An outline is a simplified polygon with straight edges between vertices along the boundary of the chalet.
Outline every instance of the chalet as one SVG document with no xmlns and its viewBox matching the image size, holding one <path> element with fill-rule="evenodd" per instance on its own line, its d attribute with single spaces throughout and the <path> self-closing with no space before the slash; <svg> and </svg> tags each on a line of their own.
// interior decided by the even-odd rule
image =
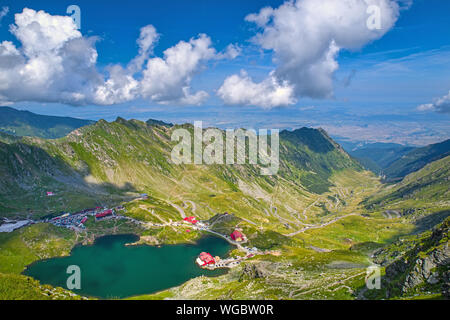
<svg viewBox="0 0 450 320">
<path fill-rule="evenodd" d="M 185 217 L 183 220 L 193 224 L 196 224 L 198 222 L 194 216 L 188 216 L 190 217 Z"/>
<path fill-rule="evenodd" d="M 212 255 L 206 252 L 202 252 L 196 260 L 197 264 L 200 266 L 205 266 L 213 264 L 215 264 L 215 260 L 212 256 Z"/>
<path fill-rule="evenodd" d="M 107 209 L 109 210 L 106 210 L 102 212 L 98 213 L 95 215 L 96 219 L 99 219 L 104 218 L 110 216 L 114 215 L 113 214 L 113 213 L 112 209 Z"/>
<path fill-rule="evenodd" d="M 45 195 L 50 196 L 54 196 L 55 194 L 53 192 L 49 191 L 45 193 L 47 194 Z"/>
<path fill-rule="evenodd" d="M 234 231 L 230 234 L 231 239 L 235 241 L 240 242 L 244 240 L 245 238 L 245 237 L 240 231 L 236 230 Z"/>
</svg>

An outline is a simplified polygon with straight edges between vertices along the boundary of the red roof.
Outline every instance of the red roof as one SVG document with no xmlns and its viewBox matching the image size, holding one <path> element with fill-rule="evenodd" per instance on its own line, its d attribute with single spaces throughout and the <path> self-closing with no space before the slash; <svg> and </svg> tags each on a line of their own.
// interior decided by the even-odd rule
<svg viewBox="0 0 450 320">
<path fill-rule="evenodd" d="M 243 239 L 244 237 L 242 233 L 237 230 L 233 231 L 230 235 L 230 237 L 234 240 L 238 239 L 239 238 Z"/>
<path fill-rule="evenodd" d="M 191 217 L 186 217 L 182 220 L 186 221 L 191 222 L 189 223 L 196 224 L 198 222 L 194 216 L 189 216 Z"/>
<path fill-rule="evenodd" d="M 111 209 L 107 209 L 109 210 L 106 210 L 100 213 L 96 214 L 96 218 L 101 218 L 112 214 L 112 210 Z"/>
<path fill-rule="evenodd" d="M 205 252 L 201 252 L 199 256 L 200 260 L 203 261 L 204 264 L 202 265 L 214 264 L 215 262 L 215 261 L 211 254 Z"/>
<path fill-rule="evenodd" d="M 89 218 L 85 217 L 84 217 L 81 222 L 81 224 L 84 224 L 87 220 Z"/>
</svg>

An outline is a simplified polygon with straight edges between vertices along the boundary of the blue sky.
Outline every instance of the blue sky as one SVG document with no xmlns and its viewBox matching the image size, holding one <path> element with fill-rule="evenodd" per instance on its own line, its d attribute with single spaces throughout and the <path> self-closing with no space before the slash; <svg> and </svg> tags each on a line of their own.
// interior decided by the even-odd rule
<svg viewBox="0 0 450 320">
<path fill-rule="evenodd" d="M 271 71 L 281 69 L 275 50 L 265 49 L 250 40 L 260 31 L 255 24 L 245 20 L 246 16 L 267 6 L 278 8 L 285 1 L 253 0 L 212 1 L 208 0 L 128 1 L 85 0 L 73 1 L 15 1 L 2 0 L 0 7 L 8 7 L 8 12 L 0 21 L 0 41 L 10 41 L 20 50 L 21 44 L 8 28 L 15 23 L 14 14 L 22 12 L 23 8 L 42 10 L 51 15 L 66 15 L 66 8 L 74 3 L 81 8 L 81 32 L 84 37 L 98 36 L 95 46 L 98 54 L 96 68 L 102 74 L 109 66 L 118 64 L 124 67 L 138 54 L 137 40 L 142 27 L 152 24 L 160 36 L 152 53 L 152 57 L 163 57 L 165 50 L 202 33 L 206 34 L 217 54 L 225 52 L 228 45 L 234 44 L 241 49 L 240 55 L 232 59 L 208 58 L 187 76 L 191 93 L 203 91 L 209 95 L 199 106 L 176 102 L 182 100 L 158 101 L 139 96 L 128 101 L 100 105 L 89 100 L 80 106 L 73 106 L 53 98 L 47 100 L 40 95 L 35 100 L 33 95 L 10 99 L 13 107 L 44 114 L 64 115 L 94 119 L 104 118 L 112 120 L 118 117 L 145 119 L 150 117 L 175 122 L 205 121 L 208 125 L 281 128 L 293 128 L 304 125 L 325 127 L 333 136 L 372 141 L 389 141 L 412 144 L 425 144 L 450 137 L 448 111 L 439 113 L 438 99 L 446 96 L 450 89 L 450 0 L 424 0 L 402 1 L 399 16 L 389 30 L 377 39 L 368 41 L 358 49 L 341 48 L 335 59 L 339 66 L 332 74 L 332 94 L 325 97 L 310 97 L 308 93 L 294 94 L 295 102 L 278 105 L 272 102 L 269 109 L 253 104 L 253 100 L 230 104 L 217 93 L 228 77 L 239 74 L 243 68 L 256 85 L 268 78 Z M 430 105 L 426 111 L 417 111 L 418 105 Z"/>
</svg>

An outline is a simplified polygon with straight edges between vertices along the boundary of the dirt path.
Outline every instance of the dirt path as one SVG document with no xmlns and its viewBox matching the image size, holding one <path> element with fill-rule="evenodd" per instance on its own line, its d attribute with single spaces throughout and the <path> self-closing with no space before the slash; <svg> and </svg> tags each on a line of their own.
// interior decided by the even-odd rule
<svg viewBox="0 0 450 320">
<path fill-rule="evenodd" d="M 338 217 L 320 225 L 312 225 L 301 229 L 292 233 L 287 234 L 283 234 L 286 236 L 291 237 L 310 229 L 316 229 L 324 227 L 329 225 L 341 219 L 345 218 L 349 216 L 354 216 L 359 214 L 357 214 L 353 213 Z"/>
<path fill-rule="evenodd" d="M 325 288 L 329 288 L 341 284 L 341 286 L 339 286 L 333 290 L 331 291 L 336 291 L 341 288 L 344 287 L 348 288 L 348 286 L 344 285 L 344 283 L 356 277 L 359 277 L 365 274 L 365 272 L 361 272 L 363 273 L 358 273 L 354 275 L 348 277 L 344 279 L 341 279 L 337 281 L 331 283 L 324 286 L 322 286 L 301 292 L 295 293 L 295 292 L 303 289 L 297 289 L 290 292 L 289 297 L 291 298 L 295 298 L 296 296 L 308 294 Z"/>
<path fill-rule="evenodd" d="M 167 204 L 168 203 L 177 210 L 178 210 L 178 211 L 180 214 L 182 219 L 184 219 L 186 216 L 184 210 L 179 206 L 167 200 Z"/>
<path fill-rule="evenodd" d="M 247 222 L 256 226 L 259 226 L 254 222 L 252 221 L 242 217 L 238 217 L 241 219 Z"/>
<path fill-rule="evenodd" d="M 317 204 L 316 203 L 320 200 L 320 198 L 316 200 L 304 209 L 302 214 L 305 220 L 307 219 L 307 215 L 306 214 L 307 210 L 313 206 Z"/>
<path fill-rule="evenodd" d="M 183 201 L 184 204 L 187 208 L 187 204 L 190 204 L 192 213 L 193 214 L 195 215 L 196 211 L 196 205 L 193 201 L 189 200 L 184 200 L 186 201 Z"/>
<path fill-rule="evenodd" d="M 289 228 L 291 227 L 290 225 L 292 224 L 296 226 L 298 226 L 298 223 L 287 219 L 282 217 L 278 214 L 278 208 L 274 206 L 271 206 L 270 208 L 271 214 L 277 218 L 281 224 L 290 226 L 289 227 Z"/>
<path fill-rule="evenodd" d="M 399 212 L 394 210 L 386 210 L 383 214 L 384 217 L 388 219 L 391 219 L 396 218 L 394 217 L 395 215 L 397 219 L 398 218 L 402 217 L 401 216 Z"/>
</svg>

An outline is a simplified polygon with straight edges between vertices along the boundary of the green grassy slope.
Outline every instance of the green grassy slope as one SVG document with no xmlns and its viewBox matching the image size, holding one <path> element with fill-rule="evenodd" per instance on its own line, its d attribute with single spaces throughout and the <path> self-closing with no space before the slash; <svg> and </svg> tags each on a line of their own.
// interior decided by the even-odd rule
<svg viewBox="0 0 450 320">
<path fill-rule="evenodd" d="M 40 115 L 27 111 L 21 111 L 8 107 L 0 107 L 0 131 L 13 135 L 20 136 L 33 136 L 52 139 L 63 137 L 75 129 L 94 123 L 94 121 L 65 117 L 48 116 Z"/>
<path fill-rule="evenodd" d="M 388 181 L 398 181 L 407 175 L 422 168 L 429 163 L 443 158 L 450 155 L 450 139 L 440 143 L 432 144 L 425 147 L 415 149 L 400 158 L 392 163 L 384 170 L 384 174 L 385 174 Z"/>
<path fill-rule="evenodd" d="M 0 143 L 0 170 L 5 178 L 0 184 L 3 212 L 11 214 L 32 210 L 36 214 L 47 214 L 52 211 L 72 209 L 76 204 L 84 203 L 85 207 L 134 196 L 140 192 L 147 192 L 156 198 L 175 201 L 183 194 L 195 202 L 210 202 L 216 212 L 231 210 L 258 213 L 275 201 L 270 197 L 275 192 L 286 199 L 288 195 L 298 195 L 298 199 L 288 201 L 295 207 L 301 203 L 300 198 L 328 191 L 332 184 L 329 179 L 334 172 L 345 169 L 360 171 L 361 167 L 342 150 L 322 131 L 306 128 L 280 134 L 280 168 L 278 176 L 260 176 L 260 165 L 174 165 L 171 161 L 171 150 L 176 143 L 171 141 L 172 131 L 182 126 L 157 125 L 153 122 L 149 124 L 135 120 L 127 121 L 120 118 L 111 123 L 101 120 L 95 124 L 81 128 L 66 137 L 55 140 L 47 140 L 36 138 L 24 138 L 19 141 L 10 143 Z M 199 208 L 198 215 L 206 217 L 211 216 L 212 211 Z M 45 197 L 45 191 L 56 191 L 57 197 Z M 183 125 L 189 130 L 193 130 L 192 125 Z M 243 196 L 248 203 L 244 205 Z"/>
<path fill-rule="evenodd" d="M 374 172 L 378 174 L 380 173 L 391 164 L 416 148 L 412 147 L 396 144 L 390 143 L 371 143 L 373 144 L 368 144 L 354 150 L 347 150 L 349 154 L 357 159 L 363 164 L 365 168 Z"/>
<path fill-rule="evenodd" d="M 140 243 L 157 244 L 195 241 L 204 234 L 200 231 L 186 232 L 186 226 L 175 226 L 170 222 L 181 221 L 181 212 L 212 222 L 214 230 L 227 233 L 239 226 L 247 236 L 250 245 L 268 251 L 249 260 L 225 275 L 215 278 L 195 278 L 180 286 L 159 293 L 136 298 L 151 299 L 174 298 L 188 299 L 211 298 L 260 299 L 355 299 L 358 288 L 364 285 L 365 268 L 371 264 L 370 255 L 375 249 L 394 243 L 399 237 L 416 232 L 419 224 L 430 226 L 436 221 L 441 222 L 450 206 L 445 200 L 448 195 L 448 159 L 435 162 L 428 172 L 427 167 L 407 177 L 403 184 L 384 187 L 374 175 L 366 171 L 321 130 L 304 128 L 280 133 L 280 171 L 276 176 L 260 176 L 259 165 L 174 165 L 169 158 L 175 142 L 170 141 L 173 130 L 182 127 L 192 131 L 192 125 L 174 126 L 152 122 L 118 119 L 111 123 L 101 120 L 95 124 L 81 128 L 63 138 L 52 140 L 33 138 L 4 141 L 0 145 L 0 172 L 5 178 L 0 183 L 0 214 L 14 217 L 33 216 L 37 217 L 60 210 L 75 210 L 100 204 L 125 202 L 126 215 L 144 222 L 140 226 L 129 223 L 119 226 L 113 220 L 102 223 L 86 222 L 87 231 L 76 236 L 70 231 L 52 230 L 53 226 L 35 225 L 0 236 L 0 271 L 4 276 L 0 281 L 0 297 L 3 283 L 5 297 L 12 291 L 11 285 L 25 265 L 39 258 L 64 254 L 76 243 L 90 241 L 97 235 L 121 232 L 132 232 L 141 236 Z M 388 209 L 411 209 L 419 203 L 427 209 L 418 214 L 387 218 L 381 213 Z M 29 295 L 40 295 L 42 291 L 38 284 L 32 283 Z M 148 200 L 131 200 L 141 192 L 149 193 Z M 43 196 L 49 188 L 57 192 L 55 197 Z M 21 278 L 18 289 L 23 292 L 25 278 Z M 223 212 L 231 213 L 222 220 Z M 241 254 L 234 249 L 230 255 Z"/>
<path fill-rule="evenodd" d="M 58 256 L 67 255 L 76 242 L 75 234 L 71 231 L 46 224 L 35 225 L 10 233 L 0 233 L 0 299 L 22 299 L 26 300 L 31 299 L 45 300 L 50 299 L 80 299 L 81 297 L 73 293 L 62 288 L 55 288 L 46 285 L 42 285 L 37 281 L 21 274 L 27 265 L 37 260 Z"/>
<path fill-rule="evenodd" d="M 409 214 L 417 212 L 423 212 L 425 208 L 432 207 L 437 210 L 447 208 L 450 204 L 449 200 L 450 198 L 449 178 L 450 174 L 450 156 L 433 162 L 427 165 L 423 168 L 406 176 L 402 181 L 394 185 L 389 186 L 377 194 L 366 200 L 366 207 L 373 209 L 381 208 L 397 210 L 403 214 Z"/>
</svg>

